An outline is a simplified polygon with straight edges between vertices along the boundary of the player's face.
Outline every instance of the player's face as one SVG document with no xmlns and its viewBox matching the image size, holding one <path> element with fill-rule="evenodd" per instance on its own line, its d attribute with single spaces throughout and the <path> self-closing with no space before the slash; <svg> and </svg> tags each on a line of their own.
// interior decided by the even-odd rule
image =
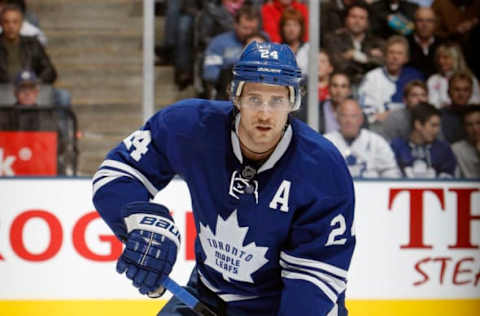
<svg viewBox="0 0 480 316">
<path fill-rule="evenodd" d="M 285 22 L 285 23 L 283 27 L 283 31 L 286 43 L 290 43 L 301 40 L 300 36 L 301 32 L 301 24 L 296 20 L 290 19 Z"/>
<path fill-rule="evenodd" d="M 1 24 L 3 31 L 5 37 L 9 40 L 16 40 L 19 36 L 23 20 L 21 13 L 17 11 L 10 10 L 6 12 L 5 12 L 1 20 Z"/>
<path fill-rule="evenodd" d="M 246 83 L 243 89 L 241 97 L 237 101 L 237 106 L 241 114 L 238 132 L 241 143 L 251 150 L 258 153 L 264 152 L 274 147 L 282 137 L 288 114 L 291 110 L 291 105 L 289 101 L 289 93 L 287 88 L 283 86 L 262 84 L 263 83 Z"/>
<path fill-rule="evenodd" d="M 431 117 L 422 125 L 423 124 L 418 124 L 418 130 L 422 137 L 425 143 L 432 143 L 437 137 L 440 131 L 441 123 L 441 121 L 440 116 L 435 115 Z"/>
<path fill-rule="evenodd" d="M 459 79 L 455 80 L 453 80 L 452 85 L 449 90 L 451 100 L 453 104 L 458 105 L 464 105 L 468 104 L 468 102 L 471 96 L 472 92 L 472 87 L 471 83 L 467 80 Z"/>
<path fill-rule="evenodd" d="M 34 105 L 37 103 L 37 99 L 39 92 L 38 87 L 33 85 L 26 85 L 19 88 L 16 93 L 17 99 L 18 104 L 23 105 Z"/>
<path fill-rule="evenodd" d="M 347 100 L 342 103 L 337 111 L 337 116 L 340 128 L 341 134 L 346 138 L 355 138 L 358 134 L 360 130 L 363 123 L 363 114 L 361 109 L 357 102 L 353 100 Z"/>
<path fill-rule="evenodd" d="M 346 76 L 337 74 L 332 77 L 330 81 L 329 90 L 330 95 L 332 100 L 334 104 L 338 105 L 342 103 L 343 101 L 347 99 L 351 92 L 349 79 Z"/>
<path fill-rule="evenodd" d="M 407 47 L 400 43 L 393 43 L 387 48 L 386 57 L 386 68 L 390 74 L 398 74 L 402 68 L 404 64 L 408 61 L 407 52 Z"/>
<path fill-rule="evenodd" d="M 476 144 L 480 141 L 480 112 L 477 111 L 467 115 L 464 122 L 465 123 L 465 127 L 468 140 L 475 145 Z"/>
<path fill-rule="evenodd" d="M 408 94 L 405 99 L 406 106 L 409 108 L 412 108 L 421 102 L 427 102 L 428 98 L 427 92 L 421 87 L 419 86 L 413 86 L 410 90 Z"/>
<path fill-rule="evenodd" d="M 348 15 L 345 20 L 345 25 L 346 27 L 352 34 L 357 35 L 364 33 L 367 29 L 368 25 L 368 12 L 362 8 L 356 7 L 350 10 Z"/>
</svg>

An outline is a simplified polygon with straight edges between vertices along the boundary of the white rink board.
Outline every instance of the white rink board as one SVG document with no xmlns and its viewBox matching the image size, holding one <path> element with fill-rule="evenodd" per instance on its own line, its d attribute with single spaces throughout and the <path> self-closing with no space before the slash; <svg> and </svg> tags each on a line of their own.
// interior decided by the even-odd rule
<svg viewBox="0 0 480 316">
<path fill-rule="evenodd" d="M 480 246 L 480 182 L 414 182 L 356 181 L 356 222 L 357 246 L 350 271 L 347 295 L 348 299 L 456 299 L 480 297 L 480 248 L 448 248 L 453 245 L 464 246 L 467 242 L 471 247 Z M 88 222 L 86 218 L 94 209 L 91 199 L 91 184 L 89 179 L 18 179 L 0 179 L 0 200 L 2 204 L 0 217 L 0 300 L 15 299 L 133 299 L 143 298 L 126 278 L 115 272 L 115 261 L 111 258 L 106 262 L 88 259 L 81 255 L 86 251 L 97 256 L 107 256 L 111 250 L 110 241 L 100 241 L 99 236 L 113 236 L 107 226 L 98 218 Z M 188 191 L 184 181 L 175 180 L 155 199 L 166 205 L 173 213 L 174 218 L 182 233 L 182 247 L 171 277 L 184 285 L 194 264 L 192 260 L 185 260 L 186 213 L 191 210 Z M 423 196 L 423 204 L 417 198 L 413 203 L 414 213 L 419 214 L 419 205 L 423 205 L 423 221 L 421 235 L 414 235 L 419 230 L 412 229 L 410 223 L 410 196 Z M 459 227 L 471 230 L 468 239 L 463 230 L 458 243 L 457 220 L 459 212 L 465 217 Z M 401 248 L 412 240 L 430 248 Z M 31 214 L 40 214 L 49 220 L 51 226 L 44 220 Z M 31 257 L 41 256 L 45 257 L 33 262 Z M 395 196 L 395 190 L 404 189 Z M 50 244 L 53 250 L 46 251 Z M 54 231 L 51 241 L 50 230 Z"/>
</svg>

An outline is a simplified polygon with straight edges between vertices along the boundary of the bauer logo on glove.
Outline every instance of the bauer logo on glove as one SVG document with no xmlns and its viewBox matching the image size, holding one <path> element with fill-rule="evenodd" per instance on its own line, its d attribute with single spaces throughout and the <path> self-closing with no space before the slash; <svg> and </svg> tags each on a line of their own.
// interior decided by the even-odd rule
<svg viewBox="0 0 480 316">
<path fill-rule="evenodd" d="M 163 294 L 162 284 L 170 273 L 176 260 L 178 249 L 180 245 L 180 234 L 167 208 L 159 204 L 147 202 L 133 202 L 126 205 L 122 211 L 122 213 L 127 230 L 126 246 L 117 263 L 117 271 L 120 273 L 126 272 L 126 277 L 133 281 L 134 286 L 139 288 L 140 293 L 145 294 L 152 293 Z"/>
<path fill-rule="evenodd" d="M 180 238 L 180 234 L 176 226 L 170 221 L 161 218 L 149 216 L 146 216 L 141 219 L 139 224 L 150 225 L 165 229 L 171 233 L 179 239 Z"/>
</svg>

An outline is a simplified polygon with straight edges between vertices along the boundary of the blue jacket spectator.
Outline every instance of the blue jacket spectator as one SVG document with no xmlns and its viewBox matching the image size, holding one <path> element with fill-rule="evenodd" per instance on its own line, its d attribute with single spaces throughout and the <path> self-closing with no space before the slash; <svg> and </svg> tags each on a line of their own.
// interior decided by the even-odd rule
<svg viewBox="0 0 480 316">
<path fill-rule="evenodd" d="M 440 132 L 441 112 L 429 103 L 420 103 L 411 110 L 411 115 L 412 129 L 410 133 L 409 139 L 397 138 L 393 140 L 391 145 L 395 155 L 395 157 L 404 177 L 411 178 L 454 178 L 456 170 L 456 160 L 453 152 L 448 143 L 437 139 Z"/>
<path fill-rule="evenodd" d="M 203 68 L 203 79 L 211 84 L 215 84 L 219 78 L 221 70 L 230 68 L 238 59 L 243 48 L 246 43 L 247 38 L 259 31 L 260 23 L 261 22 L 259 12 L 255 7 L 247 6 L 243 6 L 237 13 L 235 17 L 234 31 L 225 32 L 213 38 L 206 50 Z"/>
</svg>

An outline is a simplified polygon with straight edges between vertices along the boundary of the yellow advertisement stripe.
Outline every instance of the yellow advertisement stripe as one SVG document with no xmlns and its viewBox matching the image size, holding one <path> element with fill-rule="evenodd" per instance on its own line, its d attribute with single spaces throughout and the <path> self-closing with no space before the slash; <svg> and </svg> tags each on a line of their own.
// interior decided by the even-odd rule
<svg viewBox="0 0 480 316">
<path fill-rule="evenodd" d="M 87 315 L 92 316 L 130 316 L 134 315 L 151 316 L 155 316 L 161 308 L 165 304 L 166 300 L 60 300 L 56 301 L 48 300 L 8 300 L 4 301 L 0 301 L 0 316 L 83 316 Z M 476 316 L 480 315 L 480 299 L 474 299 L 470 300 L 347 300 L 347 305 L 350 316 L 461 316 Z"/>
<path fill-rule="evenodd" d="M 478 299 L 450 300 L 347 300 L 346 304 L 349 311 L 349 316 L 436 316 L 480 316 L 480 298 Z"/>
<path fill-rule="evenodd" d="M 154 300 L 149 300 L 14 300 L 0 301 L 0 316 L 93 316 L 130 316 L 134 315 L 149 316 L 155 316 L 165 304 L 167 300 Z"/>
</svg>

